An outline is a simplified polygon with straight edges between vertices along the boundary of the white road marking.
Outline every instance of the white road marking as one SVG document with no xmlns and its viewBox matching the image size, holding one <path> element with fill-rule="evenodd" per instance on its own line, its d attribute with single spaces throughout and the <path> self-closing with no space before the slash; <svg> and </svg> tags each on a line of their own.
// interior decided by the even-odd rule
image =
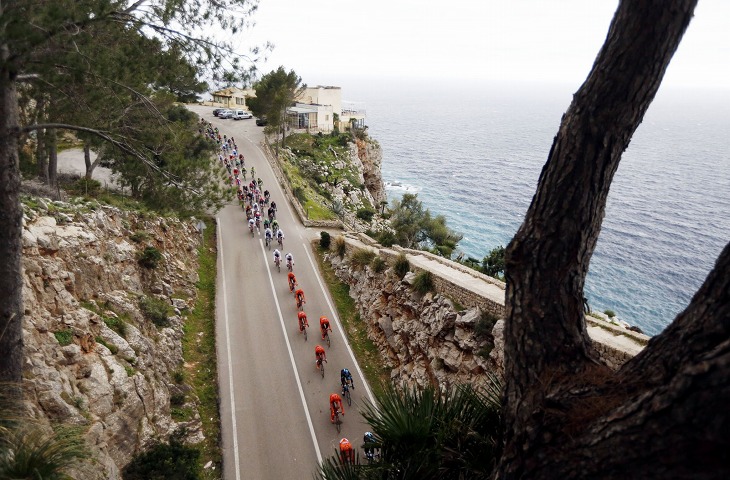
<svg viewBox="0 0 730 480">
<path fill-rule="evenodd" d="M 333 315 L 333 319 L 342 333 L 343 341 L 355 365 L 355 366 L 368 395 L 370 401 L 374 404 L 375 402 L 372 392 L 349 344 L 346 340 L 346 337 L 343 329 L 338 317 L 337 312 L 330 299 L 329 291 L 324 286 L 321 279 L 321 275 L 315 275 L 326 300 L 329 308 Z M 303 244 L 305 252 L 315 272 L 319 271 L 318 267 L 314 262 L 309 252 L 308 244 Z"/>
<path fill-rule="evenodd" d="M 267 254 L 262 240 L 260 240 L 260 246 L 262 251 L 266 269 L 270 283 L 271 288 L 276 307 L 291 363 L 295 376 L 301 400 L 304 408 L 305 414 L 319 464 L 322 464 L 322 457 L 307 404 L 304 394 L 297 366 L 293 357 L 292 351 L 280 306 L 274 285 L 271 270 L 267 261 Z"/>
<path fill-rule="evenodd" d="M 228 305 L 226 295 L 226 289 L 224 265 L 222 237 L 220 229 L 220 217 L 218 217 L 217 227 L 217 231 L 219 243 L 220 262 L 222 281 L 222 291 L 224 307 L 223 309 L 226 341 L 228 375 L 231 409 L 232 432 L 234 453 L 235 475 L 236 480 L 240 480 L 240 465 L 238 449 L 236 413 L 236 408 L 233 383 L 231 351 L 229 328 Z"/>
</svg>

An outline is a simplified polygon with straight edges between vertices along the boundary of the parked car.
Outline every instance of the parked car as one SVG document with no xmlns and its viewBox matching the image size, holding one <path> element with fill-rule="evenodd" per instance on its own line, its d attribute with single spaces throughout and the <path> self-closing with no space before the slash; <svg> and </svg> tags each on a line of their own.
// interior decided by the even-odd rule
<svg viewBox="0 0 730 480">
<path fill-rule="evenodd" d="M 256 125 L 259 126 L 264 126 L 268 124 L 268 122 L 265 116 L 263 116 L 261 117 L 256 119 Z"/>
<path fill-rule="evenodd" d="M 218 114 L 218 118 L 225 119 L 232 118 L 232 117 L 234 113 L 233 111 L 229 109 L 225 109 Z"/>
<path fill-rule="evenodd" d="M 217 108 L 213 110 L 213 115 L 217 117 L 219 116 L 220 112 L 221 112 L 226 109 L 223 108 Z"/>
<path fill-rule="evenodd" d="M 235 111 L 232 117 L 234 120 L 249 119 L 253 117 L 251 113 L 241 109 Z"/>
</svg>

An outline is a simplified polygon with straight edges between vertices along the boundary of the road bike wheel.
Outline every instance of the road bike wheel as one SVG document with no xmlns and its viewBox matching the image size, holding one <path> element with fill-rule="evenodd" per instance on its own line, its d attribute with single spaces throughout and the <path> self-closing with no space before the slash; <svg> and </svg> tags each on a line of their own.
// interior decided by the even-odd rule
<svg viewBox="0 0 730 480">
<path fill-rule="evenodd" d="M 329 348 L 331 345 L 331 343 L 329 333 L 325 333 L 326 341 Z"/>
<path fill-rule="evenodd" d="M 349 407 L 350 405 L 351 407 L 351 394 L 349 388 L 345 391 L 345 396 Z"/>
<path fill-rule="evenodd" d="M 340 419 L 339 413 L 335 413 L 335 424 L 338 434 L 339 432 L 340 434 L 342 421 Z"/>
<path fill-rule="evenodd" d="M 305 326 L 303 329 L 303 333 L 305 341 L 307 341 L 307 329 Z"/>
<path fill-rule="evenodd" d="M 324 362 L 322 361 L 320 361 L 320 372 L 323 379 L 324 376 Z"/>
</svg>

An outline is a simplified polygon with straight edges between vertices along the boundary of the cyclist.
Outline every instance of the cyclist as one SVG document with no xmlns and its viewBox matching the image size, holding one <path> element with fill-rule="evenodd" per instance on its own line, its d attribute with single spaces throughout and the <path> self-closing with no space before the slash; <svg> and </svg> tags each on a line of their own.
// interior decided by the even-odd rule
<svg viewBox="0 0 730 480">
<path fill-rule="evenodd" d="M 278 229 L 276 233 L 277 241 L 279 245 L 283 247 L 283 244 L 284 234 L 282 229 Z"/>
<path fill-rule="evenodd" d="M 271 207 L 273 210 L 274 216 L 276 215 L 277 207 L 276 202 L 274 201 L 271 202 Z"/>
<path fill-rule="evenodd" d="M 265 218 L 263 224 L 265 229 L 269 229 L 270 227 L 270 220 L 267 218 Z M 273 236 L 273 232 L 272 230 L 272 234 Z"/>
<path fill-rule="evenodd" d="M 252 213 L 251 206 L 249 205 L 247 205 L 245 210 L 247 219 L 251 219 L 252 217 Z"/>
<path fill-rule="evenodd" d="M 266 245 L 268 246 L 272 240 L 273 238 L 273 233 L 270 228 L 267 227 L 265 230 L 265 237 Z"/>
<path fill-rule="evenodd" d="M 342 438 L 339 443 L 340 455 L 340 459 L 343 464 L 349 463 L 353 465 L 355 464 L 355 456 L 353 448 L 350 442 L 347 438 Z"/>
<path fill-rule="evenodd" d="M 259 213 L 260 216 L 259 207 L 258 203 L 254 202 L 252 202 L 252 211 L 255 213 Z"/>
<path fill-rule="evenodd" d="M 364 443 L 363 448 L 365 452 L 366 458 L 371 461 L 374 459 L 374 454 L 376 439 L 372 432 L 367 431 L 369 432 L 365 432 L 363 439 Z"/>
<path fill-rule="evenodd" d="M 315 363 L 319 369 L 319 364 L 322 362 L 327 362 L 326 355 L 326 353 L 323 347 L 319 345 L 318 344 L 315 348 L 315 355 L 316 359 Z"/>
<path fill-rule="evenodd" d="M 252 218 L 251 217 L 248 221 L 250 232 L 253 233 L 254 226 L 255 224 L 255 220 Z"/>
<path fill-rule="evenodd" d="M 345 414 L 344 409 L 342 405 L 342 400 L 339 394 L 335 393 L 332 393 L 330 396 L 331 423 L 334 423 L 334 417 L 336 409 L 344 416 Z"/>
<path fill-rule="evenodd" d="M 252 179 L 255 178 L 255 168 L 253 165 L 251 168 L 251 173 Z"/>
<path fill-rule="evenodd" d="M 346 384 L 350 384 L 349 385 L 350 388 L 354 389 L 354 384 L 352 376 L 350 372 L 347 368 L 345 368 L 341 370 L 341 384 L 343 388 L 343 395 L 344 393 L 344 388 Z"/>
<path fill-rule="evenodd" d="M 272 230 L 275 232 L 277 232 L 279 229 L 279 224 L 277 220 L 275 218 L 271 223 Z"/>
<path fill-rule="evenodd" d="M 296 290 L 295 295 L 295 299 L 297 304 L 297 308 L 303 308 L 303 304 L 306 303 L 303 290 L 300 288 Z"/>
<path fill-rule="evenodd" d="M 294 292 L 294 289 L 297 284 L 296 278 L 294 273 L 289 271 L 288 276 L 288 280 L 290 291 L 290 292 Z"/>
<path fill-rule="evenodd" d="M 326 316 L 321 316 L 320 319 L 320 327 L 322 338 L 323 340 L 325 337 L 325 335 L 328 330 L 331 332 L 332 330 L 329 321 Z"/>
<path fill-rule="evenodd" d="M 307 317 L 305 312 L 299 312 L 298 315 L 299 329 L 300 333 L 304 331 L 305 327 L 309 327 Z"/>
<path fill-rule="evenodd" d="M 254 217 L 257 230 L 258 229 L 260 228 L 260 224 L 261 218 L 260 212 L 256 211 L 254 213 Z"/>
<path fill-rule="evenodd" d="M 287 265 L 287 267 L 290 272 L 293 271 L 293 267 L 294 263 L 293 260 L 293 256 L 290 251 L 289 253 L 287 253 L 285 257 Z"/>
<path fill-rule="evenodd" d="M 281 254 L 279 250 L 277 249 L 275 249 L 273 253 L 273 257 L 274 259 L 275 265 L 279 266 L 281 259 Z"/>
</svg>

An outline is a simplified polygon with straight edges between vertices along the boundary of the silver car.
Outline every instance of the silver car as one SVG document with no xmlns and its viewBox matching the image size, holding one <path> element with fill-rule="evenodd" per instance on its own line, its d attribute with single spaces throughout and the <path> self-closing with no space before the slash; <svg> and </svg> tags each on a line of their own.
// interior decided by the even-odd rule
<svg viewBox="0 0 730 480">
<path fill-rule="evenodd" d="M 232 110 L 228 109 L 222 111 L 218 114 L 218 118 L 223 119 L 225 119 L 232 118 L 234 113 Z"/>
</svg>

